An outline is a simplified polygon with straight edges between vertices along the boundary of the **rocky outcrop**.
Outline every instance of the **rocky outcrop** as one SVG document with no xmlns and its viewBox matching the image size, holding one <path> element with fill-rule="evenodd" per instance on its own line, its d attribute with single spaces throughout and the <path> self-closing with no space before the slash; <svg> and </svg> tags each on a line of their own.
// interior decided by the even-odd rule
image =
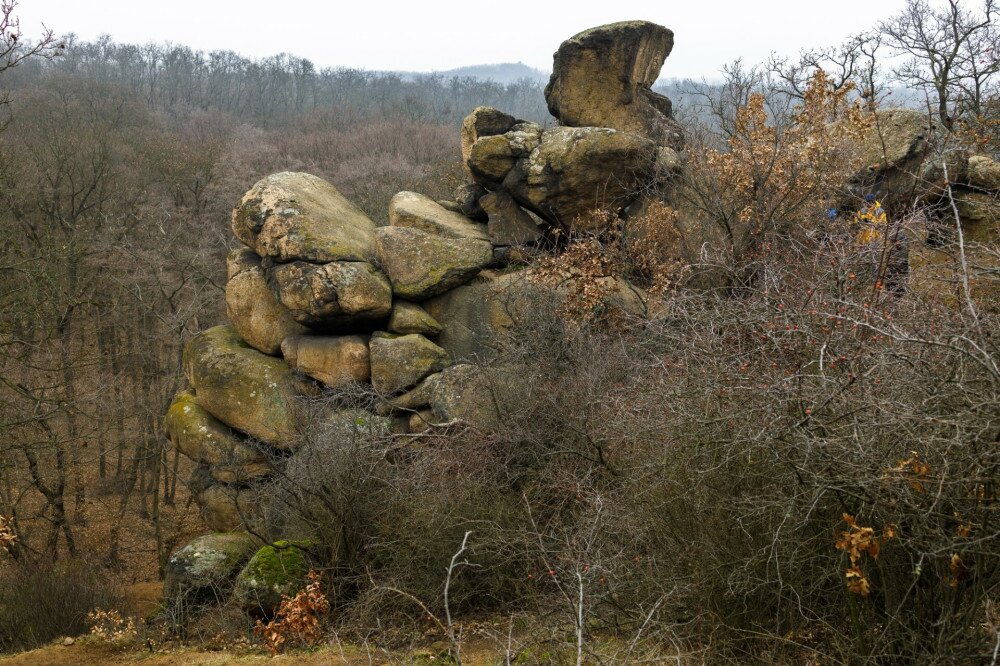
<svg viewBox="0 0 1000 666">
<path fill-rule="evenodd" d="M 509 131 L 516 121 L 514 117 L 496 109 L 489 107 L 482 106 L 476 108 L 464 119 L 460 135 L 462 160 L 467 172 L 471 175 L 469 164 L 472 147 L 481 137 L 500 135 Z"/>
<path fill-rule="evenodd" d="M 553 72 L 544 93 L 550 112 L 564 125 L 571 127 L 607 127 L 644 136 L 658 145 L 680 150 L 684 144 L 681 128 L 672 118 L 672 105 L 669 99 L 652 91 L 665 60 L 673 49 L 674 39 L 673 32 L 662 26 L 645 21 L 627 21 L 593 28 L 580 33 L 562 43 L 554 56 Z"/>
</svg>

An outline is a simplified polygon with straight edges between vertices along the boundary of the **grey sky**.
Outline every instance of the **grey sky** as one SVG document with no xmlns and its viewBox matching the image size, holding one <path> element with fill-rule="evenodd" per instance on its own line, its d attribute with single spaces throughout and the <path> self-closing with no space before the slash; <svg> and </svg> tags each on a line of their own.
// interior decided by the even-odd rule
<svg viewBox="0 0 1000 666">
<path fill-rule="evenodd" d="M 667 77 L 713 77 L 723 64 L 741 56 L 748 62 L 761 62 L 772 51 L 792 55 L 802 47 L 835 44 L 899 10 L 905 0 L 839 0 L 835 3 L 806 0 L 688 0 L 684 2 L 659 0 L 621 0 L 565 3 L 542 0 L 506 0 L 500 3 L 463 0 L 388 2 L 384 0 L 170 0 L 21 0 L 22 28 L 34 33 L 42 21 L 58 33 L 73 32 L 88 40 L 106 32 L 121 42 L 168 41 L 206 50 L 229 49 L 252 57 L 287 52 L 310 59 L 320 66 L 346 66 L 376 69 L 431 71 L 472 64 L 521 61 L 543 70 L 551 67 L 551 55 L 562 40 L 583 29 L 608 22 L 639 18 L 659 22 L 675 31 L 675 49 L 661 73 Z"/>
</svg>

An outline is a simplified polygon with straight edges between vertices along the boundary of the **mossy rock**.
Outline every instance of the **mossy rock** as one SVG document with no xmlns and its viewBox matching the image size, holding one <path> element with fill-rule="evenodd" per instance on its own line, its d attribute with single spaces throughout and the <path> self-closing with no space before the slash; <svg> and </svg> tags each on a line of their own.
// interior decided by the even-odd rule
<svg viewBox="0 0 1000 666">
<path fill-rule="evenodd" d="M 164 595 L 167 607 L 176 607 L 180 604 L 187 605 L 223 601 L 241 567 L 252 556 L 257 544 L 256 539 L 244 532 L 218 532 L 198 537 L 177 551 L 168 559 L 164 581 Z"/>
<path fill-rule="evenodd" d="M 292 369 L 281 360 L 264 354 L 246 344 L 230 326 L 219 326 L 203 332 L 192 339 L 184 349 L 183 364 L 186 377 L 195 390 L 199 405 L 220 421 L 263 442 L 282 448 L 292 448 L 296 439 L 296 423 L 295 416 L 297 396 Z"/>
<path fill-rule="evenodd" d="M 447 238 L 412 228 L 394 226 L 377 228 L 375 246 L 380 266 L 388 277 L 394 294 L 406 300 L 422 300 L 445 292 L 470 280 L 492 261 L 492 245 L 487 241 L 474 238 Z"/>
<path fill-rule="evenodd" d="M 305 540 L 294 541 L 280 540 L 260 548 L 253 556 L 237 577 L 235 594 L 241 605 L 248 614 L 255 616 L 271 616 L 281 603 L 283 595 L 291 597 L 304 587 L 306 575 L 312 567 L 307 550 L 313 546 L 312 542 Z"/>
</svg>

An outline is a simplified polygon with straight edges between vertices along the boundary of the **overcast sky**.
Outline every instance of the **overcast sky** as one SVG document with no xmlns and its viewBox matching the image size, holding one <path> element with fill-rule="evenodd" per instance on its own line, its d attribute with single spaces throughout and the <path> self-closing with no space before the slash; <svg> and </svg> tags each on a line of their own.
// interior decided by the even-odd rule
<svg viewBox="0 0 1000 666">
<path fill-rule="evenodd" d="M 33 33 L 42 22 L 60 34 L 72 32 L 87 40 L 105 33 L 122 42 L 167 41 L 206 50 L 227 49 L 254 57 L 286 52 L 311 59 L 318 66 L 346 66 L 366 69 L 432 71 L 473 64 L 520 62 L 548 71 L 552 54 L 562 40 L 588 27 L 628 19 L 645 19 L 665 25 L 675 32 L 675 47 L 661 74 L 666 77 L 713 77 L 724 64 L 738 57 L 754 63 L 764 60 L 771 51 L 792 55 L 803 47 L 835 44 L 899 10 L 905 0 L 839 0 L 835 3 L 812 0 L 615 0 L 609 1 L 499 0 L 408 0 L 152 0 L 20 0 L 21 28 Z"/>
</svg>

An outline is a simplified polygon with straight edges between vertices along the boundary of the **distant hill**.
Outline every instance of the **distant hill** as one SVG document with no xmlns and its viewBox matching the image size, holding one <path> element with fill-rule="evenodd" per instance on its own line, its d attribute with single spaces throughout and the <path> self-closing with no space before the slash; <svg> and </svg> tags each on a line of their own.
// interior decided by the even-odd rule
<svg viewBox="0 0 1000 666">
<path fill-rule="evenodd" d="M 503 84 L 511 83 L 521 80 L 526 79 L 543 84 L 547 83 L 550 76 L 549 72 L 533 68 L 523 63 L 510 63 L 485 64 L 465 66 L 447 70 L 431 72 L 423 72 L 401 71 L 393 72 L 409 79 L 430 75 L 442 76 L 446 78 L 459 77 L 470 77 L 482 80 L 490 80 Z"/>
</svg>

